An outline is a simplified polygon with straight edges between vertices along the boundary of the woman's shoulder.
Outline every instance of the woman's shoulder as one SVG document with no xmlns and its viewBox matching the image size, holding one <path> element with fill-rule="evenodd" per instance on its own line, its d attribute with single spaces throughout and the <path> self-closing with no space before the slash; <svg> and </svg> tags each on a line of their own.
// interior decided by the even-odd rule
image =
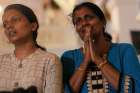
<svg viewBox="0 0 140 93">
<path fill-rule="evenodd" d="M 112 46 L 111 50 L 114 51 L 118 51 L 122 54 L 126 53 L 127 52 L 137 51 L 136 50 L 135 48 L 132 44 L 128 43 L 113 43 Z"/>
<path fill-rule="evenodd" d="M 65 52 L 61 55 L 72 55 L 80 52 L 80 51 L 79 47 L 78 49 L 74 49 L 63 51 Z"/>
<path fill-rule="evenodd" d="M 134 47 L 133 46 L 133 45 L 129 43 L 113 43 L 112 46 L 118 48 L 125 49 Z"/>
<path fill-rule="evenodd" d="M 0 58 L 6 57 L 7 58 L 12 57 L 10 56 L 14 53 L 2 53 L 4 54 L 0 54 Z"/>
<path fill-rule="evenodd" d="M 6 59 L 6 60 L 9 61 L 11 61 L 12 57 L 12 53 L 2 53 L 4 54 L 0 54 L 0 63 L 5 61 L 2 61 Z"/>
<path fill-rule="evenodd" d="M 59 64 L 60 62 L 58 61 L 60 61 L 58 56 L 55 54 L 51 52 L 42 50 L 43 49 L 40 49 L 38 50 L 40 54 L 39 53 L 40 57 L 43 57 L 41 58 L 48 61 L 52 61 L 50 62 L 54 64 Z"/>
<path fill-rule="evenodd" d="M 59 57 L 54 53 L 50 52 L 46 50 L 38 49 L 40 50 L 38 50 L 41 56 L 47 58 L 49 58 L 54 59 Z"/>
</svg>

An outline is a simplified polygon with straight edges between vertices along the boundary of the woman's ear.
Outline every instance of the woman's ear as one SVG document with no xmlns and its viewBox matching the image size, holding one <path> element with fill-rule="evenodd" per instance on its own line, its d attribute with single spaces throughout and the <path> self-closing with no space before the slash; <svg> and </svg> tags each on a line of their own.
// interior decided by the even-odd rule
<svg viewBox="0 0 140 93">
<path fill-rule="evenodd" d="M 31 27 L 32 31 L 36 31 L 37 27 L 37 23 L 35 22 L 31 24 L 32 29 Z"/>
</svg>

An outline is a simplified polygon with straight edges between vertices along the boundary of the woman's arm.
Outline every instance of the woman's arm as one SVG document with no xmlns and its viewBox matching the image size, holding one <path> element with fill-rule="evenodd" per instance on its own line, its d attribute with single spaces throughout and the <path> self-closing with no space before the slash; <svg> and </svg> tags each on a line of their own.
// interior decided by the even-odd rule
<svg viewBox="0 0 140 93">
<path fill-rule="evenodd" d="M 86 42 L 85 41 L 83 50 L 84 56 L 83 62 L 80 64 L 79 68 L 77 68 L 73 75 L 71 77 L 69 81 L 71 89 L 73 93 L 79 93 L 80 90 L 82 85 L 86 78 L 85 79 L 87 72 L 86 74 L 88 67 L 88 66 L 91 60 L 90 51 L 89 46 L 89 42 Z"/>
<path fill-rule="evenodd" d="M 103 57 L 105 56 L 101 57 L 98 55 L 97 54 L 96 52 L 95 54 L 95 50 L 93 48 L 93 42 L 91 41 L 89 41 L 90 52 L 91 56 L 92 62 L 94 62 L 102 72 L 103 74 L 111 85 L 117 90 L 118 90 L 119 86 L 118 88 L 119 84 L 119 81 L 120 75 L 119 71 L 108 62 L 107 58 L 105 58 Z M 104 46 L 105 48 L 105 45 Z"/>
<path fill-rule="evenodd" d="M 135 48 L 131 45 L 130 44 L 126 44 L 125 46 L 125 50 L 122 52 L 123 56 L 123 64 L 122 62 L 123 70 L 123 75 L 122 79 L 125 79 L 123 78 L 124 76 L 125 75 L 129 75 L 134 81 L 134 87 L 135 93 L 140 93 L 140 65 L 137 55 Z M 124 80 L 122 80 L 121 84 L 125 83 L 124 82 Z M 123 88 L 122 90 L 124 90 Z"/>
<path fill-rule="evenodd" d="M 70 87 L 71 87 L 71 91 L 74 93 L 79 93 L 80 90 L 82 85 L 85 80 L 86 73 L 88 64 L 86 63 L 88 62 L 84 61 L 83 62 L 79 67 L 74 73 L 71 77 L 69 81 Z"/>
<path fill-rule="evenodd" d="M 47 67 L 47 71 L 45 83 L 45 92 L 43 93 L 62 93 L 62 66 L 60 62 L 58 57 L 57 56 L 53 56 L 55 57 L 52 57 L 52 59 L 50 59 L 49 65 Z"/>
<path fill-rule="evenodd" d="M 103 64 L 101 68 L 100 66 L 100 69 L 106 78 L 113 87 L 117 90 L 118 90 L 119 86 L 119 84 L 120 72 L 113 67 L 108 61 L 107 63 Z M 101 64 L 101 63 L 100 62 L 100 64 Z"/>
</svg>

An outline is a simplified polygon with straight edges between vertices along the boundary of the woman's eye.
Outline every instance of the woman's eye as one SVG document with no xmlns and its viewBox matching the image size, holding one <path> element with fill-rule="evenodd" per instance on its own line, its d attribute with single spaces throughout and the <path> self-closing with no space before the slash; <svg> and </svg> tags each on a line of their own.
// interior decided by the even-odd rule
<svg viewBox="0 0 140 93">
<path fill-rule="evenodd" d="M 9 25 L 13 25 L 21 20 L 21 18 L 16 16 L 12 17 L 9 21 L 4 21 L 3 24 L 4 29 L 5 28 Z"/>
<path fill-rule="evenodd" d="M 95 16 L 93 15 L 85 15 L 85 18 L 84 19 L 88 21 L 89 20 L 93 19 Z"/>
<path fill-rule="evenodd" d="M 11 21 L 14 22 L 20 21 L 20 18 L 15 16 L 15 17 L 12 18 Z"/>
<path fill-rule="evenodd" d="M 3 23 L 3 27 L 5 28 L 6 26 L 7 25 Z"/>
<path fill-rule="evenodd" d="M 79 18 L 75 18 L 74 23 L 75 25 L 79 24 L 81 19 Z"/>
</svg>

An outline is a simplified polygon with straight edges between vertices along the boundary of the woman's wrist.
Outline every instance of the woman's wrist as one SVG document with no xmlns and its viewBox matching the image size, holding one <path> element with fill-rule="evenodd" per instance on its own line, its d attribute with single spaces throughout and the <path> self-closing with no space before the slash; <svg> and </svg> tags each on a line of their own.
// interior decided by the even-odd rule
<svg viewBox="0 0 140 93">
<path fill-rule="evenodd" d="M 97 65 L 99 69 L 102 69 L 107 63 L 108 65 L 108 61 L 106 60 L 105 60 L 104 61 L 100 63 Z"/>
</svg>

